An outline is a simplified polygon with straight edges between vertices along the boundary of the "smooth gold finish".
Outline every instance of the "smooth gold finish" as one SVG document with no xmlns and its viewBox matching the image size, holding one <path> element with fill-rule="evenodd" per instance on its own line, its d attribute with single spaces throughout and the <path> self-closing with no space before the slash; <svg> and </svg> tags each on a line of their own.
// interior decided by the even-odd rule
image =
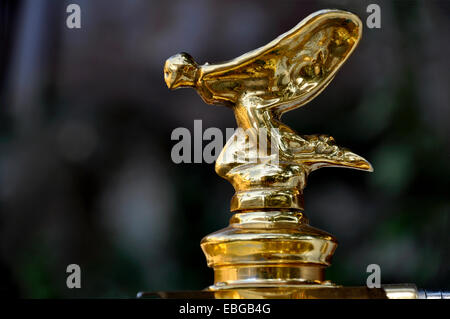
<svg viewBox="0 0 450 319">
<path fill-rule="evenodd" d="M 208 266 L 215 269 L 215 286 L 211 289 L 223 289 L 227 287 L 270 286 L 300 284 L 328 284 L 324 278 L 324 269 L 330 265 L 332 255 L 337 245 L 335 238 L 331 235 L 325 232 L 309 226 L 307 221 L 302 212 L 276 211 L 265 211 L 236 213 L 231 219 L 229 227 L 207 236 L 201 241 L 201 246 L 207 258 Z"/>
<path fill-rule="evenodd" d="M 233 109 L 239 129 L 225 146 L 216 162 L 216 173 L 232 183 L 236 192 L 231 201 L 231 211 L 236 213 L 231 219 L 229 227 L 205 237 L 201 243 L 209 266 L 215 269 L 215 285 L 209 288 L 216 291 L 235 289 L 271 289 L 276 292 L 280 289 L 302 289 L 335 287 L 324 279 L 324 270 L 330 263 L 338 242 L 333 236 L 310 226 L 303 212 L 303 192 L 308 174 L 321 167 L 344 167 L 372 171 L 371 164 L 357 154 L 336 145 L 331 135 L 300 135 L 280 121 L 282 115 L 307 103 L 323 91 L 335 76 L 337 71 L 356 48 L 362 33 L 362 23 L 355 14 L 338 10 L 322 10 L 310 15 L 292 29 L 264 46 L 225 63 L 198 65 L 188 53 L 177 54 L 166 61 L 164 69 L 165 80 L 169 88 L 194 87 L 206 103 L 224 105 Z M 262 135 L 267 137 L 263 142 Z"/>
</svg>

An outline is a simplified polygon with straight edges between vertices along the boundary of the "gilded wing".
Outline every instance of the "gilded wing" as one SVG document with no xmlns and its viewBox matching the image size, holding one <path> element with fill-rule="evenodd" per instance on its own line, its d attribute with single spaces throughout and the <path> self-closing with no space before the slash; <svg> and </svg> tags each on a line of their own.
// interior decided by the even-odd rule
<svg viewBox="0 0 450 319">
<path fill-rule="evenodd" d="M 254 94 L 268 102 L 263 104 L 269 105 L 272 110 L 282 113 L 305 104 L 319 94 L 333 78 L 336 72 L 345 61 L 355 48 L 361 38 L 362 24 L 357 16 L 348 12 L 337 10 L 323 10 L 310 15 L 289 31 L 283 34 L 268 44 L 223 64 L 206 65 L 200 66 L 198 79 L 194 85 L 206 103 L 217 104 L 235 105 L 244 93 Z"/>
</svg>

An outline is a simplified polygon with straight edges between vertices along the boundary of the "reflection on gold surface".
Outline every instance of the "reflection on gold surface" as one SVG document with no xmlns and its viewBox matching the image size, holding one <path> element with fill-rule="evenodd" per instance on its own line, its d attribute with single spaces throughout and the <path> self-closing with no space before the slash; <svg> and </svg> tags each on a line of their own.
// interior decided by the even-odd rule
<svg viewBox="0 0 450 319">
<path fill-rule="evenodd" d="M 280 121 L 282 115 L 307 103 L 323 91 L 335 76 L 337 71 L 356 48 L 362 33 L 362 23 L 355 14 L 339 10 L 322 10 L 310 15 L 292 29 L 264 46 L 225 63 L 198 65 L 190 55 L 183 53 L 173 56 L 166 61 L 164 69 L 165 80 L 169 88 L 193 87 L 206 103 L 224 105 L 233 109 L 239 129 L 225 146 L 216 162 L 216 173 L 232 183 L 236 192 L 231 201 L 231 211 L 237 213 L 231 218 L 229 227 L 205 237 L 201 244 L 209 266 L 215 269 L 215 285 L 209 288 L 218 291 L 241 287 L 249 288 L 301 286 L 305 287 L 335 287 L 324 279 L 324 268 L 330 265 L 331 258 L 337 246 L 337 241 L 332 235 L 311 227 L 303 213 L 303 190 L 310 172 L 323 167 L 344 167 L 372 171 L 370 163 L 355 153 L 336 145 L 334 139 L 327 135 L 300 135 Z M 268 135 L 269 145 L 261 145 L 261 138 L 252 139 L 242 134 L 260 136 L 261 132 Z"/>
</svg>

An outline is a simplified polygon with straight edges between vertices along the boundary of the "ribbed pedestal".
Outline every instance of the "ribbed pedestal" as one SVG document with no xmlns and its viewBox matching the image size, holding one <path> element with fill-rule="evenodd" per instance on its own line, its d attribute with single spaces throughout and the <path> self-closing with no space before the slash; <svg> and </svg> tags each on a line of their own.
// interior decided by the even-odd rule
<svg viewBox="0 0 450 319">
<path fill-rule="evenodd" d="M 331 235 L 318 229 L 311 227 L 301 211 L 249 211 L 237 213 L 231 218 L 229 227 L 209 235 L 202 240 L 201 247 L 207 259 L 208 266 L 213 268 L 215 274 L 214 285 L 209 289 L 217 290 L 241 287 L 268 287 L 288 285 L 332 285 L 324 279 L 324 269 L 330 265 L 331 258 L 337 246 L 337 240 Z"/>
</svg>

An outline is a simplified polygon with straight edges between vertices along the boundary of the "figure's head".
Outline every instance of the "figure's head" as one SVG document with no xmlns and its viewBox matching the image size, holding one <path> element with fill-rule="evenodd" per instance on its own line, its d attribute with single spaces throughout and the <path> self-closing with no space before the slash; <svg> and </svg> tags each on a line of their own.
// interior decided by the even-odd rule
<svg viewBox="0 0 450 319">
<path fill-rule="evenodd" d="M 175 89 L 181 87 L 194 87 L 197 77 L 198 65 L 190 55 L 186 53 L 180 53 L 173 56 L 166 60 L 164 68 L 164 78 L 167 85 L 169 89 Z"/>
</svg>

